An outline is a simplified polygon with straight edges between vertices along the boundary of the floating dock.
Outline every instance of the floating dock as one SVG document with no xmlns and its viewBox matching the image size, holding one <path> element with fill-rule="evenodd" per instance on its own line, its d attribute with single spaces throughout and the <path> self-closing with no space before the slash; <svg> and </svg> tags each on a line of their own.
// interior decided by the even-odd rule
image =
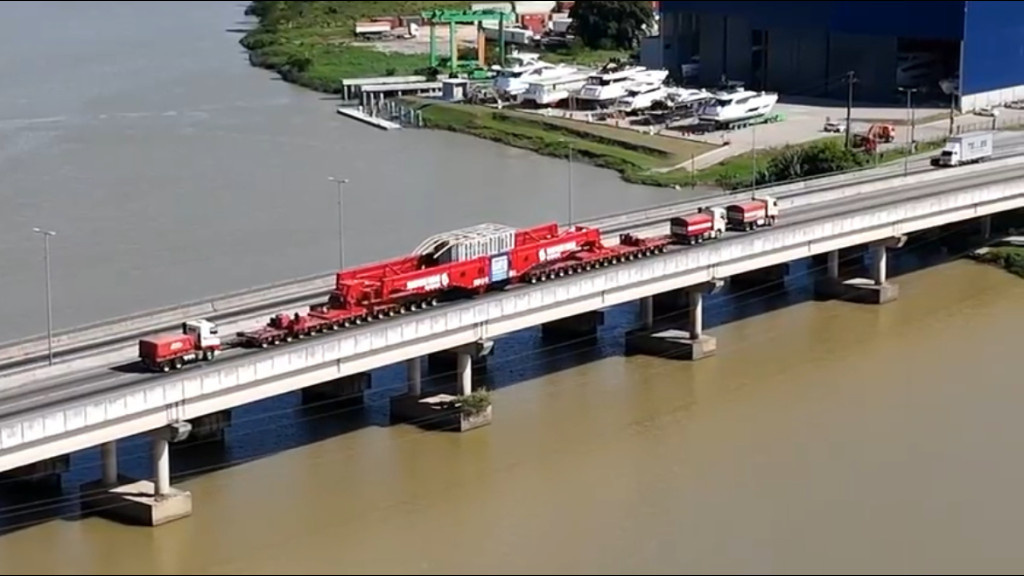
<svg viewBox="0 0 1024 576">
<path fill-rule="evenodd" d="M 349 107 L 343 106 L 337 108 L 337 113 L 344 116 L 381 129 L 388 130 L 400 129 L 402 125 L 382 118 L 372 116 L 366 113 L 359 107 Z"/>
</svg>

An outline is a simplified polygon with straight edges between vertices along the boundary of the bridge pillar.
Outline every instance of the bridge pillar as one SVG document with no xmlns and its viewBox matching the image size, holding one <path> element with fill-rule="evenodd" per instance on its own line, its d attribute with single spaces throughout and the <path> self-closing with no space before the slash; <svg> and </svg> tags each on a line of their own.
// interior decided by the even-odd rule
<svg viewBox="0 0 1024 576">
<path fill-rule="evenodd" d="M 117 485 L 119 479 L 118 472 L 117 445 L 116 440 L 101 444 L 102 481 L 104 486 L 113 486 Z"/>
<path fill-rule="evenodd" d="M 827 278 L 838 280 L 839 276 L 839 267 L 840 257 L 838 250 L 834 250 L 827 253 Z"/>
<path fill-rule="evenodd" d="M 455 430 L 463 432 L 489 425 L 492 419 L 492 408 L 488 397 L 479 397 L 473 394 L 472 372 L 474 358 L 478 349 L 477 345 L 468 345 L 452 351 L 456 365 L 456 395 L 438 394 L 431 396 L 423 396 L 420 384 L 421 368 L 418 359 L 407 364 L 410 381 L 409 393 L 392 397 L 390 401 L 391 420 L 392 424 L 411 423 L 426 429 Z"/>
<path fill-rule="evenodd" d="M 648 330 L 652 329 L 654 325 L 655 314 L 654 313 L 654 301 L 653 297 L 645 297 L 640 299 L 640 315 L 641 327 Z"/>
<path fill-rule="evenodd" d="M 992 231 L 992 215 L 987 215 L 980 218 L 980 232 L 982 240 L 987 240 L 991 237 Z"/>
<path fill-rule="evenodd" d="M 604 324 L 604 311 L 593 311 L 549 322 L 542 325 L 542 338 L 562 341 L 596 337 L 598 329 Z"/>
<path fill-rule="evenodd" d="M 473 361 L 478 367 L 482 369 L 486 368 L 486 358 L 493 352 L 494 346 L 494 342 L 490 340 L 484 340 L 465 347 L 461 347 L 454 350 L 448 350 L 442 351 L 428 355 L 428 367 L 431 372 L 450 372 L 456 369 L 459 351 L 467 351 L 471 356 Z"/>
<path fill-rule="evenodd" d="M 178 489 L 171 485 L 170 460 L 170 444 L 185 441 L 193 428 L 188 422 L 177 422 L 151 433 L 153 480 L 134 480 L 117 477 L 113 489 L 107 482 L 111 475 L 116 477 L 116 448 L 111 447 L 112 443 L 104 444 L 100 451 L 104 461 L 103 479 L 82 485 L 81 507 L 84 512 L 92 512 L 108 518 L 130 524 L 146 526 L 157 526 L 189 516 L 192 512 L 192 496 L 190 492 Z M 115 485 L 126 480 L 125 484 Z"/>
<path fill-rule="evenodd" d="M 364 392 L 371 386 L 372 378 L 371 373 L 357 373 L 302 389 L 302 403 L 305 405 L 337 402 L 341 407 L 361 407 L 364 403 Z"/>
<path fill-rule="evenodd" d="M 644 354 L 665 358 L 695 361 L 714 355 L 718 344 L 715 338 L 704 333 L 703 318 L 703 299 L 705 294 L 718 292 L 723 284 L 719 281 L 688 289 L 688 320 L 684 329 L 668 328 L 642 328 L 628 332 L 626 336 L 626 355 Z"/>
<path fill-rule="evenodd" d="M 898 299 L 899 291 L 898 285 L 887 281 L 888 249 L 902 247 L 906 241 L 906 236 L 901 237 L 873 243 L 870 247 L 872 264 L 870 278 L 855 278 L 844 280 L 839 276 L 837 257 L 829 256 L 829 275 L 815 282 L 816 297 L 823 299 L 835 299 L 868 304 L 884 304 Z M 834 267 L 833 257 L 836 261 Z"/>
<path fill-rule="evenodd" d="M 780 265 L 771 266 L 736 275 L 730 279 L 730 284 L 739 289 L 751 289 L 764 288 L 776 284 L 785 282 L 785 279 L 789 272 L 789 263 L 779 264 Z"/>
<path fill-rule="evenodd" d="M 418 397 L 422 395 L 422 357 L 418 357 L 407 360 L 406 364 L 408 384 L 408 395 Z"/>
</svg>

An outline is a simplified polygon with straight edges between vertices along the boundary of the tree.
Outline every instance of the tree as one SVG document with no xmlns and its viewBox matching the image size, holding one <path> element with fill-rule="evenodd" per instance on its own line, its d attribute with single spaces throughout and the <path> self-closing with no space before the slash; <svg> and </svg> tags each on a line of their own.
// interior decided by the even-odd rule
<svg viewBox="0 0 1024 576">
<path fill-rule="evenodd" d="M 652 2 L 634 0 L 630 1 L 580 0 L 575 3 L 570 11 L 570 17 L 573 22 L 571 27 L 573 32 L 584 45 L 593 49 L 635 49 L 645 34 L 645 27 L 652 25 L 654 18 Z"/>
</svg>

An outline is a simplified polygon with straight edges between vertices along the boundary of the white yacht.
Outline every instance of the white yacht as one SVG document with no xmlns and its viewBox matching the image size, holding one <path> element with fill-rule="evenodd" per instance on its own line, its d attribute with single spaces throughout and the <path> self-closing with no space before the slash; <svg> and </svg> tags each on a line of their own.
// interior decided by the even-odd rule
<svg viewBox="0 0 1024 576">
<path fill-rule="evenodd" d="M 540 106 L 550 106 L 555 105 L 567 99 L 574 93 L 584 86 L 591 72 L 578 70 L 566 75 L 531 81 L 525 91 L 519 95 L 518 102 L 523 103 L 530 103 Z"/>
<path fill-rule="evenodd" d="M 617 103 L 618 107 L 625 111 L 634 111 L 645 110 L 652 107 L 657 102 L 662 101 L 666 101 L 669 95 L 669 89 L 662 82 L 652 81 L 636 82 L 626 89 L 627 95 L 621 98 Z"/>
<path fill-rule="evenodd" d="M 523 93 L 531 82 L 568 75 L 575 72 L 576 68 L 564 65 L 556 65 L 541 61 L 539 54 L 525 53 L 519 53 L 508 57 L 512 65 L 504 67 L 494 67 L 497 73 L 494 82 L 494 89 L 500 96 L 517 96 Z"/>
<path fill-rule="evenodd" d="M 719 124 L 726 124 L 754 119 L 769 114 L 777 102 L 779 97 L 777 93 L 752 91 L 735 86 L 727 90 L 713 94 L 714 100 L 702 108 L 698 114 L 699 120 Z"/>
<path fill-rule="evenodd" d="M 690 107 L 694 107 L 700 103 L 710 100 L 714 97 L 711 93 L 703 89 L 698 89 L 675 87 L 667 88 L 667 94 L 665 100 L 668 105 L 673 108 Z"/>
<path fill-rule="evenodd" d="M 627 66 L 623 67 L 613 64 L 609 64 L 596 73 L 587 78 L 585 85 L 581 87 L 575 97 L 582 102 L 600 106 L 614 103 L 627 95 L 627 88 L 638 80 L 640 74 L 647 71 L 646 67 L 636 66 Z"/>
</svg>

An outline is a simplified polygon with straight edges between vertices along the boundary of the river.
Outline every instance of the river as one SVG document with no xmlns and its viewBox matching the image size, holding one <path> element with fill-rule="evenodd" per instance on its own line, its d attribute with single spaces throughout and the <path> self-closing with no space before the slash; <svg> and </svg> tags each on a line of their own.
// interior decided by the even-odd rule
<svg viewBox="0 0 1024 576">
<path fill-rule="evenodd" d="M 337 189 L 327 176 L 349 178 L 344 200 L 346 264 L 405 254 L 431 234 L 494 219 L 517 227 L 568 219 L 568 163 L 454 134 L 411 130 L 389 134 L 335 115 L 336 99 L 286 84 L 272 74 L 250 67 L 235 30 L 243 25 L 244 2 L 6 2 L 0 5 L 0 154 L 0 288 L 0 342 L 45 331 L 43 245 L 33 226 L 57 231 L 52 241 L 53 310 L 57 329 L 331 270 L 338 262 Z M 680 199 L 679 191 L 627 185 L 605 171 L 574 165 L 573 218 L 579 220 Z"/>
<path fill-rule="evenodd" d="M 719 338 L 719 355 L 696 364 L 621 356 L 622 331 L 635 321 L 636 306 L 615 308 L 595 345 L 543 346 L 534 329 L 499 341 L 484 380 L 494 389 L 494 425 L 465 435 L 426 433 L 406 426 L 380 427 L 385 396 L 403 388 L 401 368 L 380 371 L 365 409 L 304 411 L 293 394 L 236 410 L 225 447 L 184 453 L 171 460 L 178 473 L 227 461 L 237 465 L 175 482 L 194 495 L 194 516 L 155 530 L 125 527 L 100 519 L 74 520 L 74 486 L 99 476 L 95 451 L 74 456 L 62 497 L 52 494 L 20 502 L 9 486 L 0 486 L 0 571 L 9 574 L 492 574 L 860 573 L 1016 573 L 1024 563 L 1017 530 L 1024 508 L 1017 492 L 1024 481 L 1024 463 L 1016 450 L 1024 425 L 1017 412 L 1024 401 L 1016 358 L 1024 310 L 1024 282 L 1000 270 L 964 261 L 935 265 L 942 255 L 927 243 L 893 258 L 893 267 L 925 268 L 900 276 L 901 299 L 884 307 L 806 301 L 805 265 L 795 266 L 787 290 L 715 297 L 706 315 L 710 333 Z M 126 473 L 146 475 L 148 457 L 139 442 L 123 442 L 120 463 Z M 617 188 L 615 180 L 595 171 L 593 181 Z"/>
</svg>

